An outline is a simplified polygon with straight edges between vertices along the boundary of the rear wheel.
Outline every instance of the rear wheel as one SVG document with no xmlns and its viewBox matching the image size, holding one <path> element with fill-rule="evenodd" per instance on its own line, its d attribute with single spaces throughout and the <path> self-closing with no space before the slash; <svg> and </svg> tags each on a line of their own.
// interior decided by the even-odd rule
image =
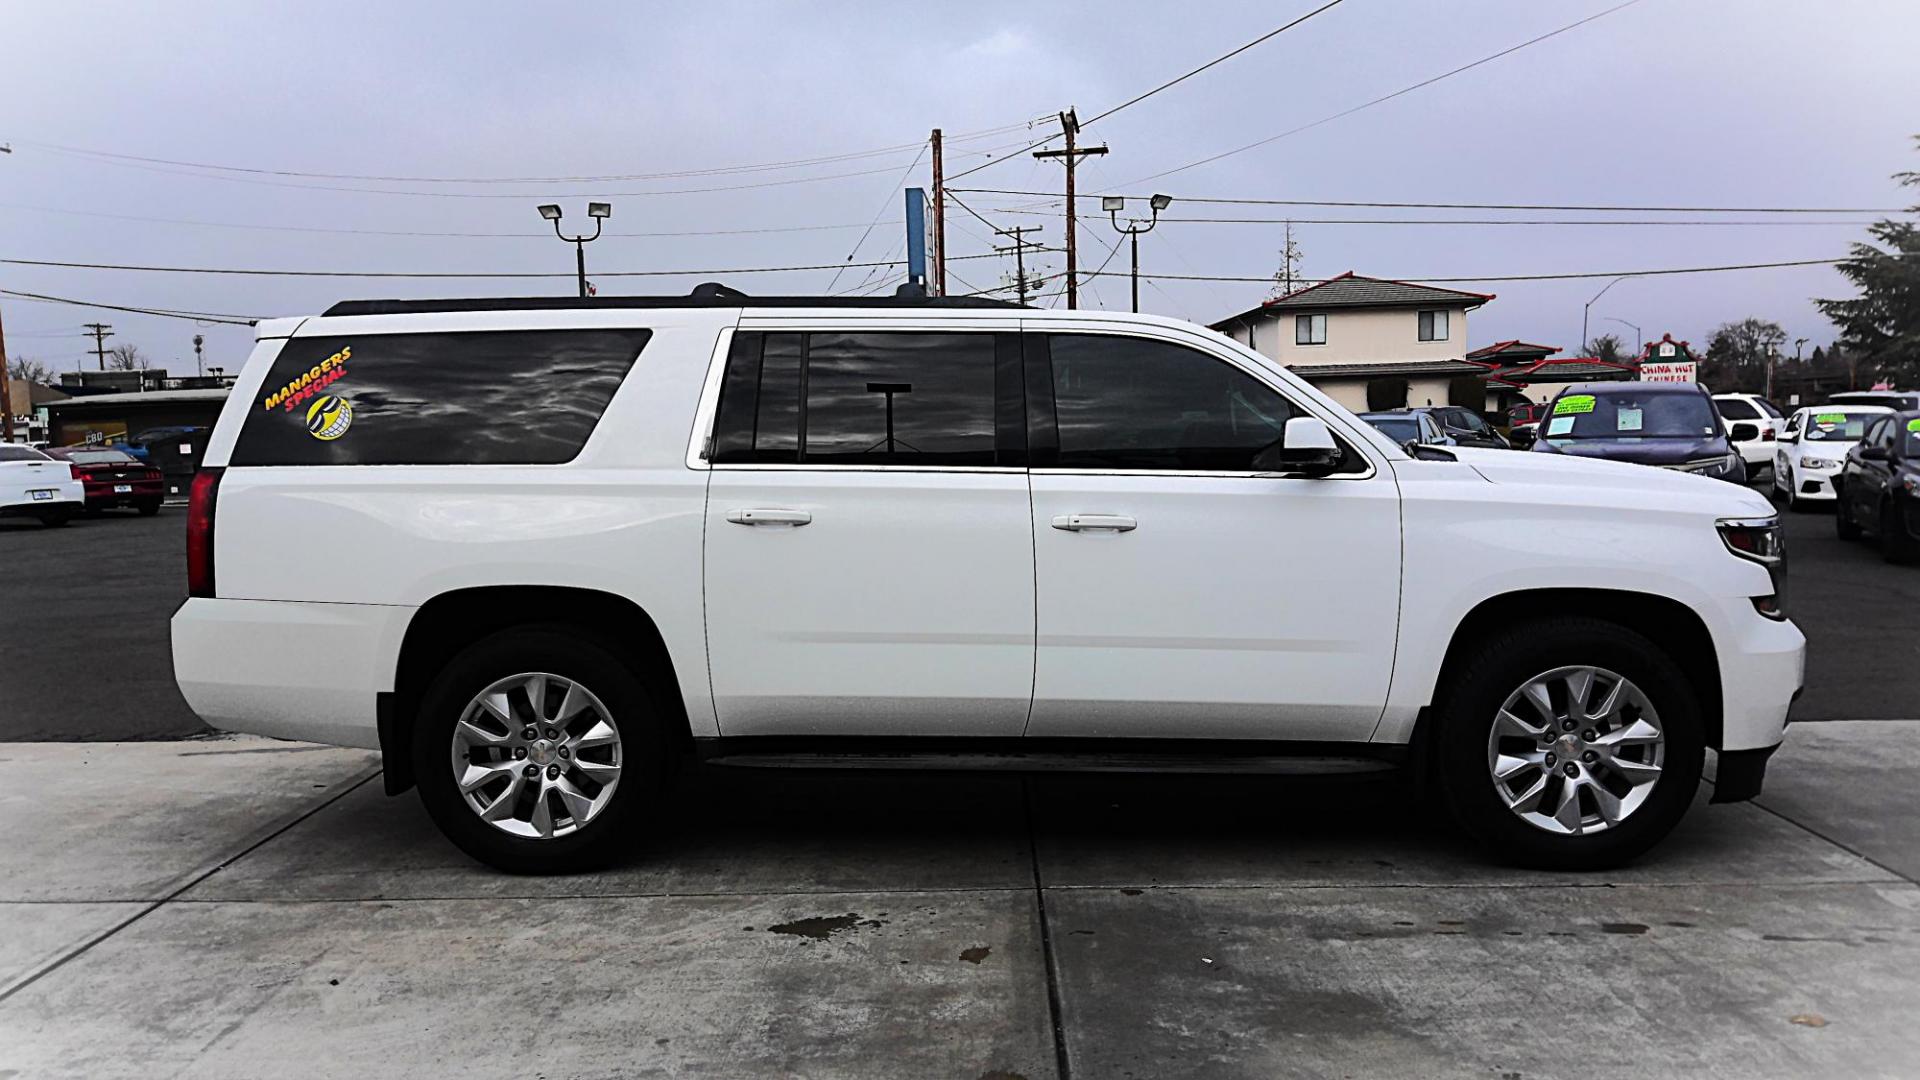
<svg viewBox="0 0 1920 1080">
<path fill-rule="evenodd" d="M 1704 761 L 1704 731 L 1696 698 L 1682 673 L 1652 641 L 1616 624 L 1581 616 L 1531 622 L 1481 646 L 1443 690 L 1435 718 L 1435 749 L 1438 780 L 1450 810 L 1465 830 L 1497 857 L 1523 866 L 1592 871 L 1618 865 L 1640 855 L 1670 832 L 1692 803 Z"/>
<path fill-rule="evenodd" d="M 474 858 L 513 873 L 559 873 L 590 869 L 618 856 L 641 831 L 642 811 L 654 803 L 666 776 L 668 744 L 659 713 L 635 673 L 597 643 L 557 626 L 506 630 L 469 647 L 448 663 L 426 692 L 414 727 L 413 764 L 423 803 L 447 837 Z"/>
<path fill-rule="evenodd" d="M 157 515 L 161 507 L 161 500 L 146 500 L 135 504 L 136 511 L 143 516 L 152 516 Z"/>
<path fill-rule="evenodd" d="M 43 526 L 50 527 L 63 527 L 69 524 L 75 514 L 70 510 L 53 510 L 40 513 L 38 517 Z"/>
<path fill-rule="evenodd" d="M 1883 503 L 1878 530 L 1883 558 L 1890 563 L 1905 564 L 1920 561 L 1920 543 L 1905 529 L 1899 506 L 1890 498 Z"/>
</svg>

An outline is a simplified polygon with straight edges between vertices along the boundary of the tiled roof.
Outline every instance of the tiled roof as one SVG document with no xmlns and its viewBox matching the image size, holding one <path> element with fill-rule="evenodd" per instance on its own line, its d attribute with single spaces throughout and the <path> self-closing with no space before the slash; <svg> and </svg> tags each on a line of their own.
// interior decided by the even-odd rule
<svg viewBox="0 0 1920 1080">
<path fill-rule="evenodd" d="M 1489 371 L 1485 366 L 1455 359 L 1427 360 L 1414 359 L 1402 361 L 1318 364 L 1312 363 L 1300 363 L 1288 365 L 1289 369 L 1299 376 L 1311 380 L 1326 376 L 1359 377 L 1403 375 L 1431 376 L 1436 375 L 1485 375 Z"/>
<path fill-rule="evenodd" d="M 1350 271 L 1326 281 L 1267 301 L 1255 308 L 1212 324 L 1213 329 L 1223 329 L 1237 321 L 1258 315 L 1297 311 L 1317 311 L 1339 308 L 1372 307 L 1453 307 L 1474 308 L 1492 299 L 1494 295 L 1468 292 L 1415 283 L 1363 277 Z"/>
<path fill-rule="evenodd" d="M 1632 379 L 1636 373 L 1631 365 L 1612 363 L 1588 357 L 1543 360 L 1531 363 L 1494 369 L 1492 377 L 1507 381 L 1526 383 L 1540 381 L 1563 381 L 1577 379 Z"/>
<path fill-rule="evenodd" d="M 1519 340 L 1509 340 L 1500 342 L 1467 352 L 1468 359 L 1489 360 L 1511 356 L 1537 355 L 1540 359 L 1560 351 L 1560 346 L 1527 343 Z"/>
</svg>

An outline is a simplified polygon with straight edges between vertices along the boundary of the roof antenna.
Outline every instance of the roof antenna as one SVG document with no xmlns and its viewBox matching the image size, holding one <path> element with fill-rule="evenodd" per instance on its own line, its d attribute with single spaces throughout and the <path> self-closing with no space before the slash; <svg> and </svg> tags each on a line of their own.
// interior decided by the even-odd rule
<svg viewBox="0 0 1920 1080">
<path fill-rule="evenodd" d="M 701 300 L 747 300 L 749 295 L 717 282 L 704 282 L 695 286 L 688 296 L 692 299 Z"/>
</svg>

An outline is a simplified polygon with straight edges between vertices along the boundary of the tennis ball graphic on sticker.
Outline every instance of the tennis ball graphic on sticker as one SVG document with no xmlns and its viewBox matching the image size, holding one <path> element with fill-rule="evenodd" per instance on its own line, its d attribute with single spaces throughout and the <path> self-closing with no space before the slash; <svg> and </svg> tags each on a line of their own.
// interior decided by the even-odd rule
<svg viewBox="0 0 1920 1080">
<path fill-rule="evenodd" d="M 351 425 L 353 418 L 353 407 L 346 398 L 330 395 L 318 399 L 309 407 L 306 417 L 307 429 L 312 436 L 323 441 L 331 441 L 344 435 Z"/>
</svg>

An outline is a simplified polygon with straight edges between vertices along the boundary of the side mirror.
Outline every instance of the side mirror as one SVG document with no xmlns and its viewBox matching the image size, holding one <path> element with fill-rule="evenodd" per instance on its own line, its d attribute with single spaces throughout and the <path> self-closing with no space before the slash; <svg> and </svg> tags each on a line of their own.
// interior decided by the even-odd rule
<svg viewBox="0 0 1920 1080">
<path fill-rule="evenodd" d="M 1326 424 L 1317 417 L 1305 416 L 1288 419 L 1281 439 L 1256 453 L 1252 462 L 1253 468 L 1260 472 L 1317 477 L 1329 475 L 1342 462 L 1343 454 Z"/>
<path fill-rule="evenodd" d="M 1760 433 L 1757 425 L 1750 422 L 1740 422 L 1732 425 L 1729 437 L 1732 441 L 1741 442 L 1752 441 L 1758 439 Z"/>
<path fill-rule="evenodd" d="M 1794 444 L 1800 442 L 1800 436 L 1798 432 L 1793 432 L 1789 431 L 1780 436 L 1780 442 L 1788 444 Z"/>
<path fill-rule="evenodd" d="M 1891 456 L 1888 448 L 1881 445 L 1863 445 L 1858 448 L 1861 460 L 1874 461 L 1889 461 Z"/>
<path fill-rule="evenodd" d="M 1523 449 L 1530 447 L 1537 438 L 1537 430 L 1533 428 L 1520 428 L 1511 431 L 1508 436 L 1509 441 L 1514 448 Z"/>
</svg>

